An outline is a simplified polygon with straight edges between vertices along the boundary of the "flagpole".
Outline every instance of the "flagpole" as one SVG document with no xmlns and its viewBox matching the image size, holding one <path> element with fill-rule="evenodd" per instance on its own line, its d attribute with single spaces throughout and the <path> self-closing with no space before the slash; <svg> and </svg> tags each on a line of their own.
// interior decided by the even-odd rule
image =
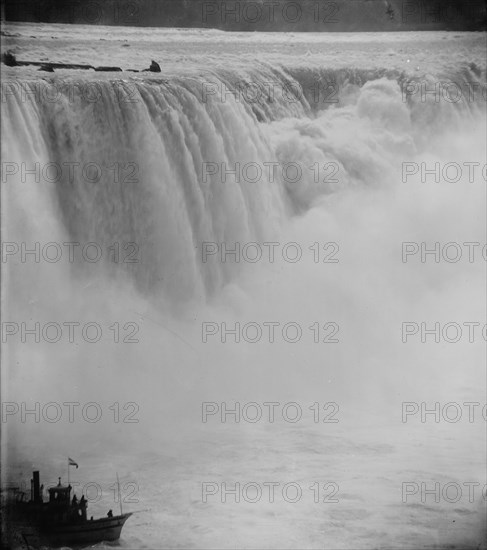
<svg viewBox="0 0 487 550">
<path fill-rule="evenodd" d="M 123 515 L 122 502 L 122 500 L 120 490 L 120 486 L 118 472 L 116 472 L 117 482 L 118 491 L 120 507 L 120 511 L 121 515 Z"/>
</svg>

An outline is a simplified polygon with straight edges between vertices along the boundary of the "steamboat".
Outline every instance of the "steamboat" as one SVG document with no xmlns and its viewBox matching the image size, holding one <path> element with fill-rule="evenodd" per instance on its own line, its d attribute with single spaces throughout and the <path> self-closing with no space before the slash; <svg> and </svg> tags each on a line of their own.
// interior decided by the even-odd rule
<svg viewBox="0 0 487 550">
<path fill-rule="evenodd" d="M 12 523 L 11 528 L 20 533 L 27 547 L 35 547 L 43 545 L 54 547 L 66 546 L 81 547 L 104 541 L 114 541 L 119 540 L 123 526 L 132 513 L 121 513 L 115 516 L 110 509 L 107 516 L 95 519 L 87 517 L 87 508 L 88 504 L 83 494 L 79 502 L 75 494 L 71 499 L 72 485 L 63 485 L 59 477 L 57 486 L 48 489 L 49 499 L 44 503 L 43 494 L 43 487 L 40 483 L 40 476 L 39 471 L 34 471 L 31 481 L 31 496 L 29 501 L 25 500 L 25 493 L 15 490 L 10 503 L 8 516 Z"/>
</svg>

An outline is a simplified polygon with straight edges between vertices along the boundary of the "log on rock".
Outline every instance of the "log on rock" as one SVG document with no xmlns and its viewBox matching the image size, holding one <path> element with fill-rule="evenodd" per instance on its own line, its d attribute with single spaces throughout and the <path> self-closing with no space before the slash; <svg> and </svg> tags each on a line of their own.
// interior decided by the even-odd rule
<svg viewBox="0 0 487 550">
<path fill-rule="evenodd" d="M 97 71 L 112 72 L 117 71 L 115 72 L 120 72 L 123 70 L 119 67 L 103 66 L 99 66 L 101 67 L 94 67 L 94 70 Z"/>
<path fill-rule="evenodd" d="M 33 66 L 44 67 L 43 71 L 48 67 L 51 69 L 67 69 L 84 70 L 93 69 L 94 67 L 90 65 L 81 64 L 59 63 L 31 61 L 20 61 L 15 59 L 15 56 L 7 56 L 7 51 L 3 56 L 2 60 L 6 65 L 11 66 Z"/>
<path fill-rule="evenodd" d="M 76 69 L 87 70 L 95 68 L 92 65 L 82 64 L 58 63 L 49 63 L 53 68 L 58 69 Z"/>
</svg>

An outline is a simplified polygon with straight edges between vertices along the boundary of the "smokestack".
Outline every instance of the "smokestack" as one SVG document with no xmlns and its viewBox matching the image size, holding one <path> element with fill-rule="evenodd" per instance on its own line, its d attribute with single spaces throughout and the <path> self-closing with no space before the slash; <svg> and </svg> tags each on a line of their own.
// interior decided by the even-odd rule
<svg viewBox="0 0 487 550">
<path fill-rule="evenodd" d="M 34 471 L 33 474 L 33 498 L 34 502 L 39 502 L 40 500 L 40 484 L 39 471 Z"/>
</svg>

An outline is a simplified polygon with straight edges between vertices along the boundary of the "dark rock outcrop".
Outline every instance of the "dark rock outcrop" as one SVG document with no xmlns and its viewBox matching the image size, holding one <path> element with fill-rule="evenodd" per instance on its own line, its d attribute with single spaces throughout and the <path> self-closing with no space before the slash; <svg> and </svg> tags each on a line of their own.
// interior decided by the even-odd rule
<svg viewBox="0 0 487 550">
<path fill-rule="evenodd" d="M 15 55 L 9 50 L 2 54 L 2 61 L 5 65 L 10 66 L 18 66 Z"/>
<path fill-rule="evenodd" d="M 161 69 L 159 64 L 153 60 L 151 60 L 151 64 L 149 68 L 149 71 L 152 72 L 161 72 Z"/>
<path fill-rule="evenodd" d="M 159 64 L 153 60 L 151 60 L 151 64 L 149 68 L 147 69 L 143 69 L 142 72 L 157 72 L 157 73 L 161 72 L 161 69 Z"/>
</svg>

